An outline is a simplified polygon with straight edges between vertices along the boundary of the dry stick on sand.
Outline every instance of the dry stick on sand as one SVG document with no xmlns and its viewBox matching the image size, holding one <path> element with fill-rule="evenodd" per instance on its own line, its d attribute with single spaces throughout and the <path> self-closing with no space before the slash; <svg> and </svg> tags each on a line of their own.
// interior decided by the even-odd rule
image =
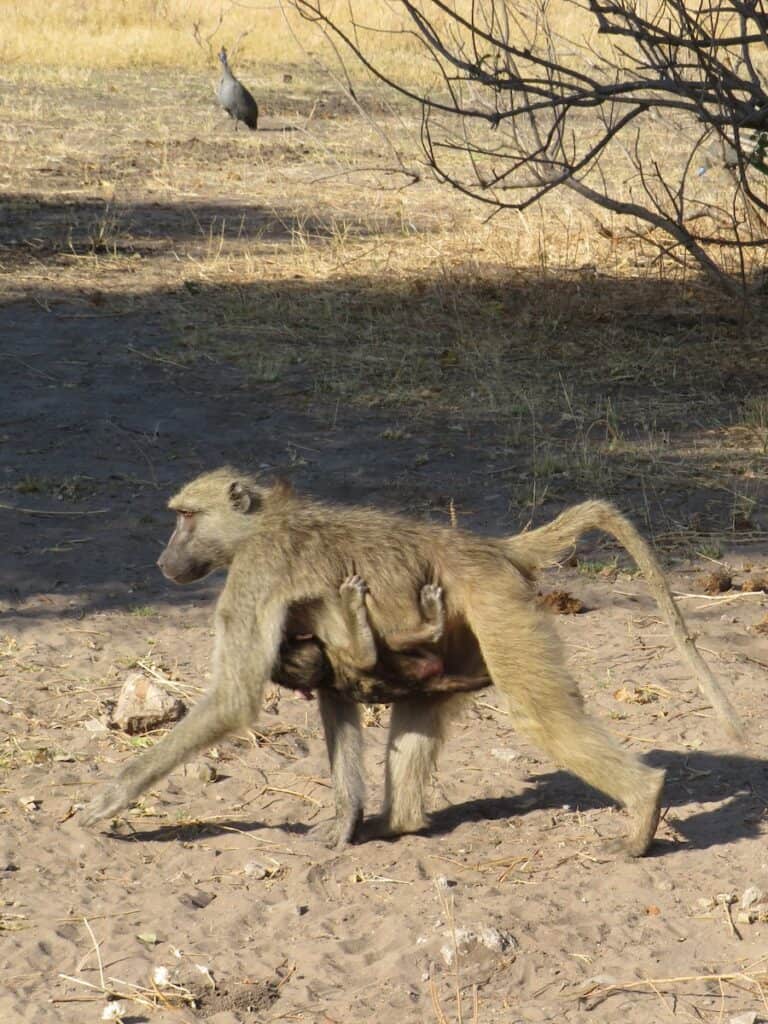
<svg viewBox="0 0 768 1024">
<path fill-rule="evenodd" d="M 742 983 L 755 987 L 763 1003 L 764 1009 L 768 1012 L 768 999 L 766 995 L 766 985 L 768 985 L 768 973 L 764 968 L 760 971 L 755 971 L 756 967 L 763 965 L 768 957 L 763 956 L 738 972 L 667 977 L 663 978 L 649 978 L 624 982 L 618 982 L 610 985 L 600 986 L 577 993 L 576 998 L 594 997 L 646 986 L 657 992 L 660 987 L 691 982 L 712 981 L 722 986 L 724 982 L 730 982 L 735 985 Z"/>
<path fill-rule="evenodd" d="M 435 887 L 442 906 L 443 912 L 450 929 L 453 947 L 453 960 L 454 982 L 456 1004 L 457 1024 L 463 1024 L 463 1016 L 459 966 L 460 959 L 455 914 L 455 902 L 453 894 L 448 898 L 442 887 L 435 880 Z M 435 1014 L 440 1024 L 448 1024 L 445 1014 L 440 1003 L 434 976 L 430 973 L 430 993 Z M 479 1024 L 479 1009 L 477 985 L 472 985 L 473 1005 L 472 1024 Z"/>
</svg>

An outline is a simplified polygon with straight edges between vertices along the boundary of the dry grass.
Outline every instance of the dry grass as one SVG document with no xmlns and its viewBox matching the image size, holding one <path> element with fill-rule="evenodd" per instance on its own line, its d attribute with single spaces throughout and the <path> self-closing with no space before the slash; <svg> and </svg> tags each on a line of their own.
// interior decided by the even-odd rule
<svg viewBox="0 0 768 1024">
<path fill-rule="evenodd" d="M 483 222 L 473 204 L 426 179 L 411 188 L 392 169 L 391 142 L 408 166 L 420 166 L 413 112 L 389 109 L 384 91 L 370 86 L 360 93 L 376 119 L 362 120 L 316 67 L 294 66 L 288 83 L 280 66 L 263 66 L 253 84 L 264 113 L 264 132 L 235 135 L 211 100 L 215 72 L 70 71 L 64 80 L 16 68 L 0 97 L 3 119 L 0 188 L 6 195 L 7 229 L 0 243 L 4 298 L 32 296 L 40 302 L 75 300 L 86 315 L 119 315 L 141 308 L 164 319 L 173 341 L 155 356 L 176 372 L 203 374 L 210 361 L 236 364 L 245 388 L 276 386 L 317 407 L 332 425 L 342 408 L 386 410 L 390 423 L 382 436 L 396 444 L 443 423 L 446 452 L 453 438 L 471 438 L 496 460 L 489 486 L 503 489 L 522 518 L 541 505 L 589 494 L 616 495 L 668 536 L 716 544 L 708 535 L 735 528 L 746 539 L 759 527 L 765 495 L 765 347 L 758 313 L 750 319 L 706 290 L 694 272 L 665 263 L 606 214 L 597 223 L 590 209 L 559 194 L 534 211 Z"/>
<path fill-rule="evenodd" d="M 213 5 L 205 0 L 137 0 L 128 4 L 112 0 L 95 0 L 84 5 L 73 0 L 55 0 L 51 3 L 32 0 L 25 3 L 2 4 L 3 34 L 0 43 L 0 57 L 5 65 L 22 64 L 36 68 L 36 72 L 84 69 L 170 67 L 197 68 L 209 64 L 215 50 L 224 42 L 241 64 L 255 66 L 306 60 L 307 52 L 324 48 L 318 29 L 300 17 L 289 4 L 221 2 Z M 397 6 L 380 0 L 367 5 L 362 19 L 376 31 L 391 67 L 401 68 L 405 59 L 411 62 L 423 49 L 413 38 L 395 31 L 404 24 L 404 16 Z M 338 14 L 342 25 L 350 25 L 346 5 L 338 4 Z"/>
</svg>

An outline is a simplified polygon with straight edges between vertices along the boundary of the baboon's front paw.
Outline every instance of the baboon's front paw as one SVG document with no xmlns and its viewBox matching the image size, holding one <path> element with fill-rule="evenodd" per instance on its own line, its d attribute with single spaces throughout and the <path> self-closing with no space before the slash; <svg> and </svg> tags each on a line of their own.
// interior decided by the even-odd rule
<svg viewBox="0 0 768 1024">
<path fill-rule="evenodd" d="M 346 578 L 340 586 L 339 591 L 342 598 L 346 597 L 362 605 L 364 601 L 365 596 L 369 591 L 368 587 L 364 579 L 360 576 L 356 574 Z"/>
<path fill-rule="evenodd" d="M 126 792 L 125 787 L 119 783 L 113 783 L 105 788 L 98 797 L 85 808 L 80 817 L 81 825 L 90 826 L 106 818 L 113 817 L 123 810 L 131 803 L 131 799 Z"/>
<path fill-rule="evenodd" d="M 613 841 L 607 845 L 607 851 L 628 858 L 637 858 L 645 855 L 653 841 L 660 818 L 664 772 L 657 771 L 643 798 L 635 800 L 627 809 L 630 816 L 631 827 L 628 835 L 623 839 Z"/>
</svg>

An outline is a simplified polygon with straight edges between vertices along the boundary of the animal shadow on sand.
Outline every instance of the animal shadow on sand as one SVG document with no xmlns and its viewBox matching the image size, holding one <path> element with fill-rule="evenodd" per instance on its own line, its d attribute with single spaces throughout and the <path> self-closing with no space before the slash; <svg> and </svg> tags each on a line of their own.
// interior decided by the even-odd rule
<svg viewBox="0 0 768 1024">
<path fill-rule="evenodd" d="M 683 809 L 668 820 L 681 841 L 655 840 L 650 856 L 660 856 L 691 847 L 700 849 L 729 844 L 740 839 L 757 837 L 760 833 L 760 823 L 768 806 L 768 761 L 751 757 L 703 752 L 656 750 L 647 755 L 646 762 L 667 772 L 663 801 L 664 810 Z M 529 811 L 560 810 L 566 805 L 584 810 L 610 806 L 610 801 L 562 769 L 529 776 L 532 785 L 521 794 L 499 798 L 480 798 L 449 806 L 434 812 L 428 827 L 421 834 L 426 836 L 450 833 L 465 823 L 520 817 Z M 149 829 L 137 829 L 129 834 L 112 834 L 112 838 L 132 842 L 193 842 L 233 831 L 249 832 L 271 827 L 259 821 L 247 821 L 234 817 L 223 821 L 162 825 Z M 277 826 L 290 834 L 299 835 L 310 832 L 310 825 L 298 822 Z M 715 806 L 686 813 L 685 807 L 706 804 Z"/>
<path fill-rule="evenodd" d="M 705 849 L 760 835 L 759 823 L 768 807 L 768 761 L 747 756 L 701 752 L 684 752 L 659 749 L 649 753 L 643 758 L 650 766 L 667 770 L 662 803 L 662 815 L 677 808 L 682 810 L 666 818 L 681 841 L 675 842 L 657 839 L 649 852 L 649 856 L 660 856 L 690 847 Z M 446 807 L 432 814 L 429 833 L 448 833 L 467 821 L 495 820 L 515 817 L 533 810 L 560 810 L 565 805 L 586 810 L 612 805 L 608 799 L 568 772 L 556 770 L 527 777 L 533 785 L 521 794 L 507 798 L 478 799 Z M 708 808 L 698 808 L 689 813 L 685 809 L 691 805 L 713 804 Z"/>
</svg>

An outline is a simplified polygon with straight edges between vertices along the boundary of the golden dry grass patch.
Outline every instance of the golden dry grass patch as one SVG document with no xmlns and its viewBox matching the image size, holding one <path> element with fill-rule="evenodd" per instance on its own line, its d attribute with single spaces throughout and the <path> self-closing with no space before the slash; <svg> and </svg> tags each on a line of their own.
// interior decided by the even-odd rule
<svg viewBox="0 0 768 1024">
<path fill-rule="evenodd" d="M 702 284 L 694 268 L 673 267 L 621 221 L 558 192 L 533 209 L 487 219 L 476 205 L 423 174 L 415 184 L 399 171 L 390 146 L 394 143 L 405 167 L 421 167 L 415 113 L 387 107 L 383 90 L 365 87 L 373 118 L 362 118 L 315 67 L 294 67 L 288 83 L 280 66 L 264 66 L 258 94 L 265 130 L 236 134 L 213 100 L 214 71 L 97 70 L 65 82 L 43 77 L 35 88 L 7 85 L 0 95 L 7 145 L 0 150 L 0 189 L 5 195 L 7 222 L 0 248 L 2 298 L 75 303 L 82 316 L 119 316 L 141 312 L 161 318 L 171 342 L 156 357 L 180 372 L 202 372 L 211 360 L 236 366 L 244 387 L 295 388 L 333 421 L 340 407 L 388 410 L 388 439 L 418 437 L 420 421 L 444 421 L 448 445 L 452 432 L 474 432 L 499 457 L 495 479 L 521 508 L 583 494 L 634 494 L 640 510 L 671 505 L 681 493 L 701 493 L 711 505 L 694 523 L 670 513 L 663 524 L 670 534 L 707 531 L 714 522 L 751 523 L 763 502 L 765 419 L 761 396 L 730 390 L 725 380 L 760 379 L 765 360 L 757 324 Z M 175 99 L 180 87 L 189 99 L 182 114 Z"/>
</svg>

